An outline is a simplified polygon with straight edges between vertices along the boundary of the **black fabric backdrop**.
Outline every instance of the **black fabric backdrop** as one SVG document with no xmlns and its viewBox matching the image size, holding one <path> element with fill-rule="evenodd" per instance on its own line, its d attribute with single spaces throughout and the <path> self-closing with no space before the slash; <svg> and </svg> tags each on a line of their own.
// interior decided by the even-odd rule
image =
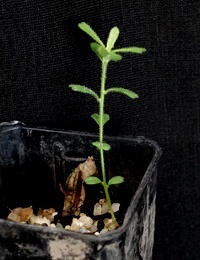
<svg viewBox="0 0 200 260">
<path fill-rule="evenodd" d="M 90 38 L 80 31 L 77 26 L 78 22 L 84 21 L 90 24 L 98 33 L 102 39 L 106 40 L 109 29 L 114 26 L 118 26 L 121 31 L 116 47 L 133 45 L 146 47 L 147 51 L 144 55 L 124 55 L 123 61 L 110 65 L 108 75 L 108 85 L 126 87 L 137 92 L 140 98 L 134 101 L 120 95 L 112 95 L 107 99 L 106 112 L 110 114 L 111 119 L 106 128 L 106 134 L 121 135 L 144 136 L 155 140 L 162 147 L 163 153 L 158 170 L 158 186 L 154 260 L 175 259 L 200 259 L 200 115 L 200 1 L 173 0 L 163 1 L 136 0 L 94 1 L 90 0 L 84 1 L 54 0 L 50 1 L 16 0 L 0 0 L 1 10 L 1 72 L 0 121 L 20 120 L 30 126 L 42 126 L 89 131 L 97 131 L 96 126 L 90 118 L 91 113 L 96 112 L 97 108 L 93 98 L 72 92 L 67 86 L 71 83 L 78 83 L 98 89 L 100 72 L 100 64 L 89 48 Z"/>
</svg>

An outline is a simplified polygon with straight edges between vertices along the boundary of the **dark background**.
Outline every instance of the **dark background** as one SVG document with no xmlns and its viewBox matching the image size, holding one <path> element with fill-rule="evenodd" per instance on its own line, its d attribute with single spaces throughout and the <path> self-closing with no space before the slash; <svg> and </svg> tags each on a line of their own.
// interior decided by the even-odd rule
<svg viewBox="0 0 200 260">
<path fill-rule="evenodd" d="M 163 260 L 200 259 L 200 101 L 200 1 L 160 0 L 151 1 L 147 0 L 94 1 L 90 0 L 71 1 L 63 0 L 46 1 L 20 0 L 0 0 L 0 6 L 1 28 L 0 32 L 1 50 L 0 54 L 1 66 L 0 86 L 1 90 L 0 103 L 0 121 L 20 120 L 28 126 L 43 126 L 66 129 L 71 129 L 97 132 L 96 124 L 90 118 L 90 114 L 97 111 L 97 107 L 93 99 L 88 96 L 72 92 L 68 87 L 71 82 L 85 85 L 97 90 L 99 85 L 100 63 L 89 48 L 90 38 L 78 29 L 77 24 L 84 21 L 90 24 L 105 42 L 110 28 L 116 25 L 122 31 L 115 47 L 120 47 L 133 45 L 147 48 L 147 52 L 142 55 L 124 55 L 123 61 L 110 65 L 108 73 L 108 85 L 131 88 L 139 95 L 139 99 L 133 101 L 123 96 L 114 94 L 107 98 L 106 111 L 112 117 L 105 130 L 106 134 L 121 135 L 143 136 L 155 140 L 162 147 L 163 153 L 159 163 L 158 172 L 158 186 L 155 243 L 153 260 Z"/>
</svg>

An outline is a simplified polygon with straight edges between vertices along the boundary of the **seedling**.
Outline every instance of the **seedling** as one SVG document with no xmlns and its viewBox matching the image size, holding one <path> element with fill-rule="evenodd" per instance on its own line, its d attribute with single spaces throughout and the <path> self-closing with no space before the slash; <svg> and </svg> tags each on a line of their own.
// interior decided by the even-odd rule
<svg viewBox="0 0 200 260">
<path fill-rule="evenodd" d="M 117 27 L 113 27 L 110 31 L 107 41 L 106 45 L 103 43 L 97 34 L 89 25 L 84 22 L 78 24 L 79 28 L 86 33 L 95 41 L 90 44 L 92 51 L 97 55 L 101 62 L 101 80 L 100 93 L 97 93 L 90 88 L 82 85 L 70 84 L 69 86 L 72 90 L 88 94 L 94 97 L 98 103 L 99 107 L 99 112 L 91 115 L 91 116 L 97 124 L 99 128 L 99 136 L 98 140 L 92 143 L 99 150 L 100 154 L 101 167 L 102 179 L 95 177 L 89 177 L 85 179 L 86 184 L 92 185 L 97 184 L 101 184 L 104 189 L 106 199 L 109 206 L 109 211 L 111 215 L 113 223 L 117 223 L 112 207 L 109 191 L 109 186 L 119 184 L 124 182 L 124 178 L 121 176 L 117 176 L 113 177 L 109 180 L 107 180 L 104 158 L 104 152 L 105 152 L 111 149 L 110 145 L 104 141 L 104 125 L 108 122 L 110 118 L 108 114 L 104 113 L 104 107 L 105 99 L 106 95 L 113 92 L 117 92 L 125 95 L 133 99 L 138 98 L 138 95 L 134 92 L 128 89 L 117 87 L 106 88 L 106 82 L 108 63 L 112 61 L 116 62 L 122 60 L 122 53 L 128 53 L 141 54 L 147 50 L 145 48 L 137 47 L 126 47 L 122 48 L 114 49 L 114 45 L 119 35 L 119 30 Z"/>
</svg>

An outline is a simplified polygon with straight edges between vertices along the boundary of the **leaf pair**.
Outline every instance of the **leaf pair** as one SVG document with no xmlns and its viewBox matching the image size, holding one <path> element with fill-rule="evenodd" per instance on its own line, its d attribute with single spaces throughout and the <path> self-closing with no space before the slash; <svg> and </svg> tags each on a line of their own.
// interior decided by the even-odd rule
<svg viewBox="0 0 200 260">
<path fill-rule="evenodd" d="M 99 102 L 99 96 L 91 89 L 85 86 L 81 85 L 74 84 L 70 84 L 69 87 L 74 91 L 80 92 L 91 95 L 92 96 Z M 134 92 L 130 90 L 123 88 L 110 88 L 105 91 L 105 95 L 111 92 L 115 92 L 120 93 L 126 95 L 131 98 L 133 99 L 138 98 L 138 95 Z M 98 120 L 99 122 L 98 114 L 93 114 L 92 117 L 99 125 Z M 107 115 L 105 114 L 104 120 L 106 123 L 109 119 L 109 115 Z"/>
<path fill-rule="evenodd" d="M 99 149 L 99 150 L 103 150 L 106 151 L 110 150 L 111 146 L 110 148 L 110 145 L 104 142 L 103 143 L 98 141 L 96 141 L 91 144 L 93 145 Z"/>
<path fill-rule="evenodd" d="M 103 124 L 101 125 L 105 125 L 106 122 L 109 121 L 110 117 L 108 114 L 103 114 L 102 122 L 100 122 L 101 118 L 100 118 L 99 114 L 95 113 L 91 115 L 91 116 L 100 127 L 101 123 Z"/>
<path fill-rule="evenodd" d="M 108 187 L 112 185 L 115 185 L 120 184 L 124 182 L 124 178 L 121 176 L 114 176 L 116 177 L 112 177 L 108 182 Z M 91 177 L 87 177 L 85 180 L 85 183 L 90 185 L 101 184 L 103 185 L 102 181 L 97 177 L 89 176 Z"/>
</svg>

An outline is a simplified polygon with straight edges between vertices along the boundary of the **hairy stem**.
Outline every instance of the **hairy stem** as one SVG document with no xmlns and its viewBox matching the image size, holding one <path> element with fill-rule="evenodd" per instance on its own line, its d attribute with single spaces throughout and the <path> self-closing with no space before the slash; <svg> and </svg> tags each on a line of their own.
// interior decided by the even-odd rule
<svg viewBox="0 0 200 260">
<path fill-rule="evenodd" d="M 102 66 L 101 85 L 100 97 L 99 108 L 100 123 L 99 126 L 99 142 L 102 143 L 103 143 L 104 124 L 103 120 L 104 114 L 104 106 L 105 92 L 106 74 L 107 72 L 108 60 L 104 58 L 102 60 Z M 103 185 L 106 198 L 109 208 L 110 212 L 113 222 L 116 222 L 116 220 L 114 212 L 112 208 L 112 205 L 109 193 L 108 188 L 105 171 L 104 152 L 103 148 L 102 150 L 101 148 L 100 151 L 101 167 L 102 173 Z"/>
</svg>

